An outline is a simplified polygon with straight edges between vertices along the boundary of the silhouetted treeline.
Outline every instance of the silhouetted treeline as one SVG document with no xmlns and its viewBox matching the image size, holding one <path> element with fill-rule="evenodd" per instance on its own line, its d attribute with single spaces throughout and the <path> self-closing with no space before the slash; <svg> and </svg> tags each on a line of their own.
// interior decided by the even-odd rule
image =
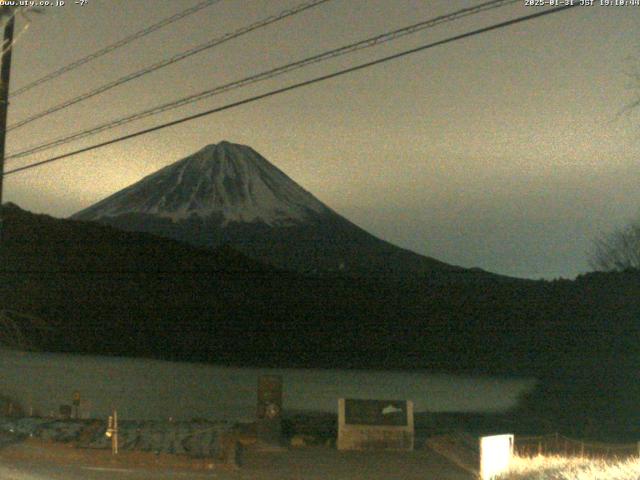
<svg viewBox="0 0 640 480">
<path fill-rule="evenodd" d="M 640 356 L 638 323 L 640 308 L 640 275 L 636 272 L 585 275 L 574 281 L 507 281 L 481 277 L 474 281 L 433 281 L 426 277 L 412 277 L 402 281 L 335 276 L 314 277 L 286 272 L 253 261 L 228 248 L 209 251 L 139 233 L 128 233 L 95 224 L 55 219 L 5 206 L 5 232 L 0 252 L 2 264 L 0 294 L 2 307 L 36 315 L 50 321 L 54 329 L 41 347 L 46 350 L 142 356 L 251 365 L 380 368 L 429 368 L 433 370 L 546 375 L 607 365 L 614 369 L 636 368 Z"/>
</svg>

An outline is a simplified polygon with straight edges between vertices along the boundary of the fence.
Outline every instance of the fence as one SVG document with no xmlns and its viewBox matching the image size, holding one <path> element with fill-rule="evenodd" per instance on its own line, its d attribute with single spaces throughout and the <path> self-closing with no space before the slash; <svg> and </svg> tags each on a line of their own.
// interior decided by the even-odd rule
<svg viewBox="0 0 640 480">
<path fill-rule="evenodd" d="M 620 458 L 624 458 L 640 455 L 639 446 L 637 443 L 625 444 L 613 444 L 597 442 L 590 442 L 573 439 L 556 433 L 551 435 L 539 436 L 516 436 L 514 449 L 516 454 L 523 456 L 548 455 L 557 455 L 569 457 L 609 458 L 613 457 Z"/>
</svg>

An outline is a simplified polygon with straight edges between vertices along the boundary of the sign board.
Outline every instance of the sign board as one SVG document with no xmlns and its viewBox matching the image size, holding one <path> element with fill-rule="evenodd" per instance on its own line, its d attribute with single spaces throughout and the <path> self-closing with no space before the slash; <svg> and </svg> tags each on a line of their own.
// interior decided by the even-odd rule
<svg viewBox="0 0 640 480">
<path fill-rule="evenodd" d="M 378 425 L 407 426 L 408 422 L 406 401 L 388 400 L 390 401 L 379 400 L 345 399 L 345 423 L 351 425 Z"/>
<path fill-rule="evenodd" d="M 338 450 L 364 450 L 368 449 L 389 450 L 413 450 L 414 440 L 414 426 L 413 401 L 385 400 L 339 399 L 338 405 L 339 411 Z"/>
<path fill-rule="evenodd" d="M 480 438 L 480 478 L 483 480 L 491 480 L 504 473 L 508 470 L 513 455 L 514 445 L 514 435 L 509 434 L 501 435 L 488 436 Z"/>
</svg>

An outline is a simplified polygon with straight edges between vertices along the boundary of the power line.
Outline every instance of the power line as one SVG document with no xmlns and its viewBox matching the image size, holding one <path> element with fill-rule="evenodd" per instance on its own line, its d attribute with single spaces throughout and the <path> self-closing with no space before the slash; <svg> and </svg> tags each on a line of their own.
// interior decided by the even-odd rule
<svg viewBox="0 0 640 480">
<path fill-rule="evenodd" d="M 11 94 L 10 98 L 13 98 L 35 87 L 52 80 L 91 61 L 107 54 L 151 33 L 199 11 L 221 1 L 222 0 L 205 0 L 172 16 L 166 18 L 112 44 L 82 58 L 60 68 L 18 89 Z"/>
<path fill-rule="evenodd" d="M 9 126 L 7 132 L 16 129 L 51 114 L 62 110 L 133 80 L 185 59 L 199 53 L 241 36 L 312 8 L 332 0 L 311 0 L 261 20 L 250 25 L 219 37 L 168 58 L 108 83 L 28 117 Z"/>
<path fill-rule="evenodd" d="M 314 84 L 367 68 L 438 46 L 450 43 L 484 33 L 527 21 L 544 16 L 565 11 L 571 8 L 579 6 L 579 4 L 569 4 L 563 6 L 520 17 L 495 24 L 442 40 L 407 50 L 375 60 L 327 74 L 251 97 L 169 122 L 129 134 L 107 141 L 56 156 L 5 172 L 3 176 L 27 170 L 73 156 L 127 140 L 206 116 L 287 92 L 306 86 Z"/>
<path fill-rule="evenodd" d="M 69 135 L 58 138 L 47 142 L 9 155 L 6 160 L 20 158 L 59 146 L 151 116 L 189 104 L 261 81 L 276 77 L 307 66 L 397 39 L 410 34 L 445 23 L 493 9 L 500 8 L 506 5 L 520 2 L 520 0 L 492 0 L 476 6 L 466 8 L 417 23 L 322 53 L 241 79 L 194 94 L 130 115 Z"/>
</svg>

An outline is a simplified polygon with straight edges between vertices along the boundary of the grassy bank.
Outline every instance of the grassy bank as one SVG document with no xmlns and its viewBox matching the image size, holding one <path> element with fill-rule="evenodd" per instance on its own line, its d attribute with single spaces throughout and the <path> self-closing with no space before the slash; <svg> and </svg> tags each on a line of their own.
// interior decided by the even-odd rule
<svg viewBox="0 0 640 480">
<path fill-rule="evenodd" d="M 606 459 L 572 458 L 557 456 L 543 456 L 525 457 L 517 456 L 513 459 L 509 472 L 497 478 L 501 480 L 636 480 L 640 477 L 640 458 L 636 457 L 625 459 Z"/>
</svg>

